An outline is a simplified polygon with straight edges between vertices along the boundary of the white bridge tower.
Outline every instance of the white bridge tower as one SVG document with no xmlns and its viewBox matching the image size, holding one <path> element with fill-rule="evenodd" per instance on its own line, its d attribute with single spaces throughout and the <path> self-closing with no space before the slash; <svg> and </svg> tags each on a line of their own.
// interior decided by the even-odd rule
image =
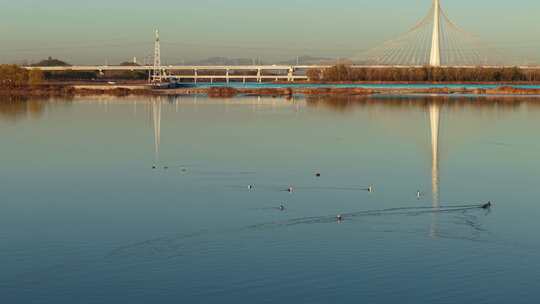
<svg viewBox="0 0 540 304">
<path fill-rule="evenodd" d="M 432 39 L 431 46 L 430 61 L 429 65 L 433 67 L 440 67 L 441 65 L 440 39 L 441 30 L 440 15 L 441 15 L 440 0 L 433 0 L 433 22 Z"/>
<path fill-rule="evenodd" d="M 438 67 L 445 66 L 456 66 L 501 65 L 504 59 L 498 51 L 488 47 L 476 36 L 465 31 L 451 21 L 442 6 L 443 0 L 431 0 L 431 6 L 427 14 L 405 33 L 385 42 L 378 46 L 361 53 L 351 59 L 352 61 L 367 65 L 400 66 L 411 66 L 415 67 L 424 66 Z"/>
</svg>

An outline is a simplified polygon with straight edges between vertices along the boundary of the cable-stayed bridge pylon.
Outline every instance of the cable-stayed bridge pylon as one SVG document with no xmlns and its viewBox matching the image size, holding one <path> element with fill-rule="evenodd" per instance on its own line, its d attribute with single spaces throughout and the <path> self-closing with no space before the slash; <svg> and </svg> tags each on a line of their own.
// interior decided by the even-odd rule
<svg viewBox="0 0 540 304">
<path fill-rule="evenodd" d="M 502 56 L 495 50 L 488 48 L 478 37 L 465 31 L 452 22 L 442 7 L 440 0 L 433 0 L 431 8 L 427 15 L 406 33 L 381 45 L 352 58 L 353 62 L 371 65 L 410 66 L 430 66 L 434 67 L 447 66 L 493 66 L 503 64 Z"/>
</svg>

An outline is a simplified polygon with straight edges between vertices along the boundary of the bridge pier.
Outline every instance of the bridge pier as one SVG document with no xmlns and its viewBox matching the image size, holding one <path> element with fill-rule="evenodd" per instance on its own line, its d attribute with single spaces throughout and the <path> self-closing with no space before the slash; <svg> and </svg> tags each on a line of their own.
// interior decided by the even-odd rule
<svg viewBox="0 0 540 304">
<path fill-rule="evenodd" d="M 229 69 L 226 69 L 226 83 L 228 84 L 230 81 L 229 73 Z"/>
<path fill-rule="evenodd" d="M 260 68 L 258 69 L 257 70 L 257 82 L 261 83 L 262 82 L 262 78 L 261 75 L 262 77 L 262 72 Z"/>
<path fill-rule="evenodd" d="M 197 83 L 198 81 L 198 70 L 196 69 L 194 69 L 194 83 Z"/>
</svg>

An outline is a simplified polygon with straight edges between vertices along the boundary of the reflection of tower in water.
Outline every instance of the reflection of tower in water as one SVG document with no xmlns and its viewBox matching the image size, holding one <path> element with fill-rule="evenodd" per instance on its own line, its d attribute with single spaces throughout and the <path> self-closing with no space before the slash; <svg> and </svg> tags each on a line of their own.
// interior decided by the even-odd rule
<svg viewBox="0 0 540 304">
<path fill-rule="evenodd" d="M 429 114 L 431 137 L 431 147 L 432 161 L 431 166 L 432 200 L 432 204 L 433 208 L 440 208 L 439 186 L 439 143 L 440 121 L 440 104 L 436 103 L 429 104 Z M 433 212 L 432 222 L 430 230 L 430 236 L 436 239 L 437 235 L 438 226 L 437 223 L 437 214 Z"/>
<path fill-rule="evenodd" d="M 432 192 L 433 206 L 438 208 L 439 204 L 439 138 L 440 116 L 440 105 L 433 102 L 429 107 L 430 126 L 431 134 L 432 160 Z"/>
<path fill-rule="evenodd" d="M 152 115 L 154 134 L 154 161 L 159 164 L 159 154 L 161 135 L 161 101 L 159 100 L 155 100 L 153 101 L 152 102 Z"/>
</svg>

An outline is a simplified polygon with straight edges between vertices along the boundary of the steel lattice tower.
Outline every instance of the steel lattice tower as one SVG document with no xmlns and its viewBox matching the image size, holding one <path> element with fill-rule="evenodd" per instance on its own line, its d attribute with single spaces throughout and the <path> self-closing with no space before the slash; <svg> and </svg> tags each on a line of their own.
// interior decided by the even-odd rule
<svg viewBox="0 0 540 304">
<path fill-rule="evenodd" d="M 159 30 L 155 29 L 155 37 L 154 56 L 154 60 L 152 74 L 151 81 L 154 82 L 161 82 L 163 78 L 164 74 L 164 72 L 163 68 L 161 64 L 160 40 L 159 34 Z"/>
</svg>

